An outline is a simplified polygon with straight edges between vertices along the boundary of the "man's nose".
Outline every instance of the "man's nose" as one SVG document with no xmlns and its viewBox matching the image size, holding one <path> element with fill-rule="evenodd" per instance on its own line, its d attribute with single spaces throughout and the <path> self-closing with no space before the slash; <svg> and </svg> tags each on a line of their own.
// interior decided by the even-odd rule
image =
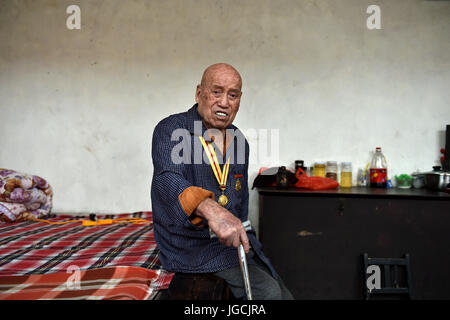
<svg viewBox="0 0 450 320">
<path fill-rule="evenodd" d="M 219 106 L 226 107 L 228 107 L 229 103 L 228 96 L 228 94 L 224 93 L 219 99 Z"/>
</svg>

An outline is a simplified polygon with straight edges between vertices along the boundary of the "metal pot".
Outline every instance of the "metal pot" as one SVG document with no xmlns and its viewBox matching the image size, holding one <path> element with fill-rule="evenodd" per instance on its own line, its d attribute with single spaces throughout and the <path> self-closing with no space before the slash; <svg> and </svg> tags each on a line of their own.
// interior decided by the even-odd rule
<svg viewBox="0 0 450 320">
<path fill-rule="evenodd" d="M 427 189 L 434 190 L 444 190 L 450 182 L 450 172 L 448 172 L 440 170 L 440 167 L 433 167 L 433 171 L 425 173 L 425 186 Z"/>
</svg>

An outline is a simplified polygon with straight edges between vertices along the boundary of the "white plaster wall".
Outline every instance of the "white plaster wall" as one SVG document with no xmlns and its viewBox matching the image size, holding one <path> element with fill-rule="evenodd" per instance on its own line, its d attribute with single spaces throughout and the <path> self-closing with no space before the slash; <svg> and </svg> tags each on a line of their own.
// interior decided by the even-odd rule
<svg viewBox="0 0 450 320">
<path fill-rule="evenodd" d="M 276 129 L 279 135 L 279 160 L 261 162 L 254 152 L 250 169 L 250 185 L 260 166 L 285 165 L 292 166 L 295 159 L 303 159 L 309 165 L 318 160 L 352 161 L 355 172 L 370 160 L 370 151 L 381 145 L 389 162 L 390 175 L 428 169 L 437 162 L 446 124 L 450 124 L 450 2 L 413 0 L 296 0 L 273 1 L 263 0 L 171 0 L 165 1 L 77 0 L 1 0 L 0 6 L 0 166 L 39 175 L 47 179 L 54 188 L 54 212 L 127 212 L 152 209 L 149 196 L 152 171 L 151 156 L 151 136 L 155 124 L 166 115 L 187 110 L 194 102 L 194 91 L 205 67 L 219 61 L 232 63 L 244 78 L 242 105 L 234 124 L 244 130 Z M 75 3 L 81 7 L 81 30 L 67 30 L 66 7 Z M 367 30 L 367 8 L 372 3 L 381 7 L 381 30 Z M 257 227 L 257 194 L 255 190 L 251 191 L 250 217 Z M 260 137 L 250 138 L 251 150 L 258 151 Z"/>
</svg>

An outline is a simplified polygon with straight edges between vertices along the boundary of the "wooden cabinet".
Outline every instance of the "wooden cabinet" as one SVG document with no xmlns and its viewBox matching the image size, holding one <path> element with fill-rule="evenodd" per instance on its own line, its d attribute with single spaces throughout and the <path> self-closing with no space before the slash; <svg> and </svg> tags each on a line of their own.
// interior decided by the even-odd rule
<svg viewBox="0 0 450 320">
<path fill-rule="evenodd" d="M 365 282 L 363 266 L 363 254 L 378 258 L 400 258 L 406 253 L 410 253 L 412 280 L 412 299 L 450 299 L 450 195 L 442 192 L 433 192 L 422 189 L 416 190 L 355 188 L 313 192 L 295 189 L 279 190 L 272 188 L 259 188 L 259 238 L 262 242 L 264 251 L 296 299 L 364 299 Z"/>
</svg>

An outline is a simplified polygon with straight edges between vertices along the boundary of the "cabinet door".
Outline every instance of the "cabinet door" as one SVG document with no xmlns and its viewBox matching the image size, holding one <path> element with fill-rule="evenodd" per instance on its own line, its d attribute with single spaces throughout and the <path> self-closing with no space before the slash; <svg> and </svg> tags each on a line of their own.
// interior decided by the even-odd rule
<svg viewBox="0 0 450 320">
<path fill-rule="evenodd" d="M 449 202 L 443 201 L 367 198 L 351 198 L 266 195 L 260 197 L 260 220 L 259 224 L 260 236 L 264 251 L 296 299 L 364 299 L 364 282 L 363 253 L 368 253 L 370 257 L 399 258 L 406 253 L 410 253 L 413 278 L 413 297 L 418 299 L 449 298 L 450 277 L 447 273 L 447 267 L 450 262 L 450 250 L 448 244 L 448 230 L 450 230 L 450 217 Z"/>
</svg>

